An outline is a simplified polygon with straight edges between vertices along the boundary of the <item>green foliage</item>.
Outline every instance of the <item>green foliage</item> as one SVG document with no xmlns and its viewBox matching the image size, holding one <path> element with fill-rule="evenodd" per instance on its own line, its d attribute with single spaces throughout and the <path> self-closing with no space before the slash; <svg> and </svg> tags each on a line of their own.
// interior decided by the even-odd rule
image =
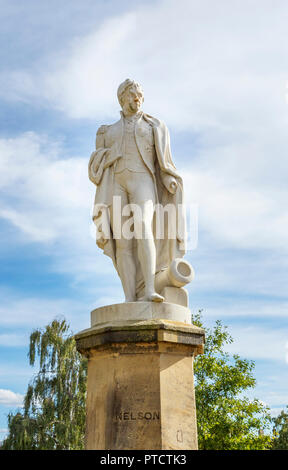
<svg viewBox="0 0 288 470">
<path fill-rule="evenodd" d="M 258 399 L 250 400 L 242 395 L 245 390 L 255 387 L 256 382 L 253 376 L 254 362 L 239 358 L 238 354 L 231 356 L 223 350 L 226 345 L 234 341 L 220 321 L 216 321 L 214 328 L 210 329 L 205 328 L 206 336 L 205 353 L 197 357 L 195 361 L 195 380 L 199 449 L 216 450 L 240 449 L 245 450 L 253 449 L 258 450 L 268 449 L 271 445 L 271 437 L 264 434 L 264 430 L 268 428 L 271 421 L 268 409 Z M 191 319 L 196 326 L 203 327 L 201 311 Z"/>
<path fill-rule="evenodd" d="M 274 437 L 273 444 L 273 450 L 288 450 L 288 407 L 286 407 L 287 409 L 286 411 L 282 410 L 280 414 L 275 418 L 272 419 L 273 423 L 273 433 Z"/>
<path fill-rule="evenodd" d="M 33 331 L 30 337 L 29 359 L 30 365 L 34 366 L 37 360 L 39 367 L 39 371 L 29 384 L 25 398 L 23 411 L 8 416 L 9 433 L 3 444 L 2 449 L 22 450 L 29 449 L 40 449 L 44 450 L 55 449 L 82 449 L 84 445 L 85 413 L 86 380 L 87 372 L 87 362 L 77 351 L 74 339 L 65 320 L 54 320 L 42 330 L 40 329 Z"/>
</svg>

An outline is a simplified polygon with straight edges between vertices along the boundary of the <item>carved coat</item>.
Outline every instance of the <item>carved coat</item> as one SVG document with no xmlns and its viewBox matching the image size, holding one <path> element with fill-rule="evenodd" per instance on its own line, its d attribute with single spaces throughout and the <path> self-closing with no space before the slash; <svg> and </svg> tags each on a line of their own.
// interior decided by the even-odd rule
<svg viewBox="0 0 288 470">
<path fill-rule="evenodd" d="M 154 181 L 158 203 L 163 205 L 172 204 L 177 208 L 179 204 L 183 204 L 183 186 L 181 177 L 177 173 L 171 156 L 169 132 L 165 124 L 152 116 L 142 113 L 142 117 L 135 126 L 135 138 L 140 154 Z M 110 229 L 109 237 L 105 237 L 105 241 L 97 239 L 97 244 L 112 260 L 117 271 L 116 252 L 115 242 L 109 220 L 109 207 L 113 202 L 114 166 L 118 159 L 122 157 L 122 145 L 124 130 L 124 117 L 121 111 L 121 119 L 112 125 L 101 126 L 97 131 L 96 144 L 96 150 L 91 155 L 89 163 L 89 179 L 97 186 L 94 205 L 93 219 L 98 229 L 98 233 L 102 231 L 98 223 L 100 213 L 103 222 L 103 213 L 106 213 L 106 219 Z M 177 211 L 177 239 L 155 239 L 157 261 L 156 266 L 156 272 L 163 270 L 176 258 L 183 257 L 185 253 L 185 215 L 183 211 Z M 151 167 L 147 153 L 149 149 L 146 142 L 147 137 L 141 129 L 142 118 L 153 128 L 154 143 L 156 152 L 155 173 Z M 137 266 L 137 292 L 143 287 L 143 280 L 140 265 L 138 261 Z M 173 195 L 169 190 L 171 183 L 176 180 L 177 184 L 177 191 Z M 137 251 L 135 242 L 135 259 L 137 259 Z M 165 227 L 165 233 L 167 233 L 167 227 Z"/>
</svg>

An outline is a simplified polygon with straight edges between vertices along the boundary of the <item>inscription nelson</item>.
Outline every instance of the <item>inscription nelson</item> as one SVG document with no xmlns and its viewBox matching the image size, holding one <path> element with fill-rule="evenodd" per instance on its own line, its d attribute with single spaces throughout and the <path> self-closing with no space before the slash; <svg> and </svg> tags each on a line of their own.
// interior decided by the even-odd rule
<svg viewBox="0 0 288 470">
<path fill-rule="evenodd" d="M 128 420 L 132 421 L 139 420 L 148 420 L 146 421 L 155 420 L 159 420 L 160 418 L 160 412 L 158 411 L 152 411 L 154 412 L 146 411 L 147 412 L 141 411 L 137 412 L 131 411 L 120 411 L 116 416 L 116 420 L 119 421 L 124 421 Z"/>
</svg>

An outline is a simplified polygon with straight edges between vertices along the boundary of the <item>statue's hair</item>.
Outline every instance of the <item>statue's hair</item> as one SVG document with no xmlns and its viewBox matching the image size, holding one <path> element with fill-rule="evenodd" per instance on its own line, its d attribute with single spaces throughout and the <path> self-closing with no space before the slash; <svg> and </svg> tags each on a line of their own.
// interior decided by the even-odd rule
<svg viewBox="0 0 288 470">
<path fill-rule="evenodd" d="M 118 100 L 121 106 L 123 105 L 123 96 L 125 92 L 127 89 L 128 88 L 133 85 L 140 89 L 143 94 L 143 90 L 142 87 L 139 83 L 135 81 L 130 79 L 126 79 L 125 81 L 120 84 L 118 88 L 117 93 Z"/>
</svg>

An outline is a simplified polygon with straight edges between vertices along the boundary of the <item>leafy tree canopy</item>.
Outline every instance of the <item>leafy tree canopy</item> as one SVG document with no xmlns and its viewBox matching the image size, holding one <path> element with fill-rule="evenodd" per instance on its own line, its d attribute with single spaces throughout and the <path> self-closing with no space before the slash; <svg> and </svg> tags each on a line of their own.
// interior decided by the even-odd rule
<svg viewBox="0 0 288 470">
<path fill-rule="evenodd" d="M 195 380 L 199 449 L 213 449 L 217 450 L 240 449 L 246 450 L 251 449 L 261 450 L 270 448 L 271 442 L 271 436 L 264 433 L 269 429 L 271 420 L 268 409 L 257 399 L 251 400 L 242 395 L 246 390 L 254 388 L 257 383 L 253 375 L 254 362 L 241 358 L 237 355 L 230 356 L 225 350 L 225 345 L 230 344 L 233 340 L 227 331 L 227 327 L 223 326 L 221 321 L 217 321 L 212 329 L 205 328 L 206 335 L 205 354 L 197 356 L 195 363 Z M 195 325 L 204 328 L 200 312 L 192 317 L 192 321 Z"/>
<path fill-rule="evenodd" d="M 39 361 L 39 371 L 32 380 L 28 387 L 24 402 L 24 410 L 8 416 L 9 433 L 1 449 L 23 450 L 30 449 L 82 449 L 84 445 L 85 408 L 87 361 L 77 352 L 74 339 L 65 320 L 53 321 L 43 329 L 34 330 L 30 337 L 29 360 L 32 366 Z"/>
</svg>

